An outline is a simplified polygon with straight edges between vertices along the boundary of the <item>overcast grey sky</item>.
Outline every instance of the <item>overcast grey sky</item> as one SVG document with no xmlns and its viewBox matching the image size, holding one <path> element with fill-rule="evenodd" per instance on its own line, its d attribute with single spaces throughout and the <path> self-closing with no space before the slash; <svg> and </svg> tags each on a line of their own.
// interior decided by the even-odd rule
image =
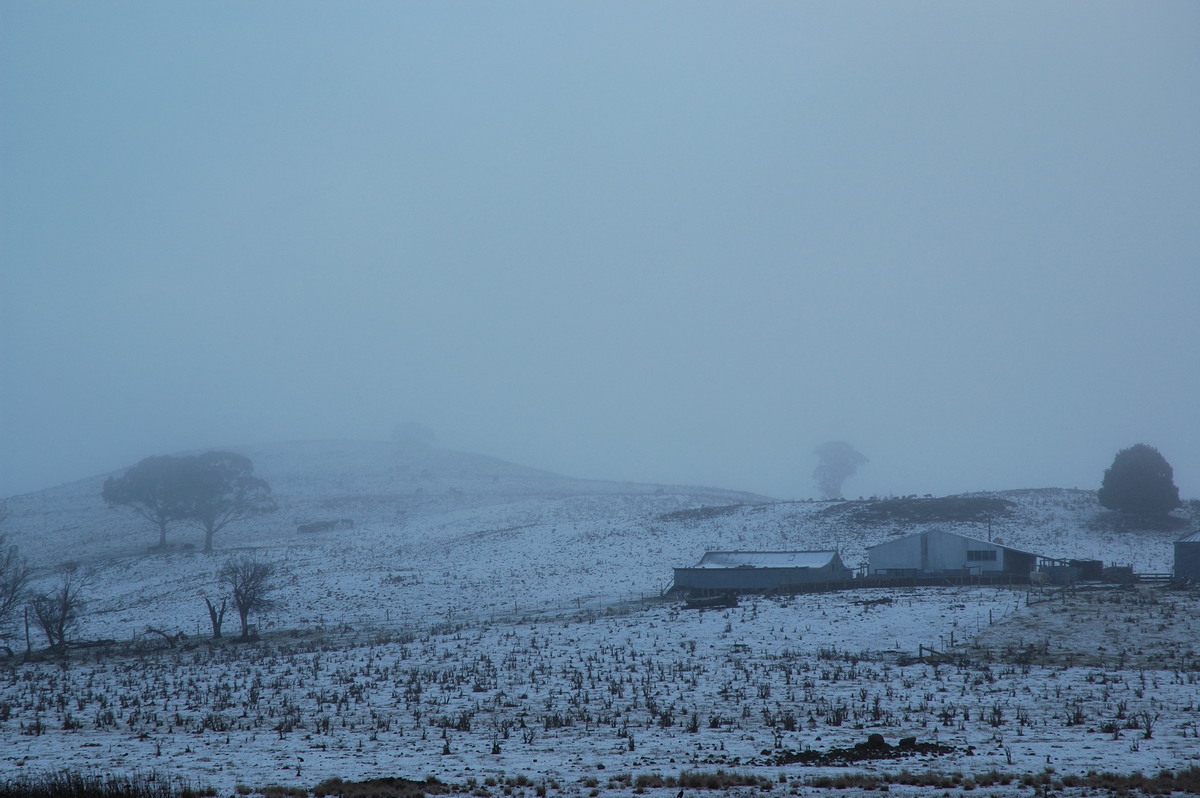
<svg viewBox="0 0 1200 798">
<path fill-rule="evenodd" d="M 766 3 L 655 2 L 379 3 L 67 3 L 3 0 L 0 4 L 2 223 L 0 301 L 0 497 L 125 467 L 150 454 L 289 439 L 384 438 L 399 421 L 426 423 L 443 443 L 577 476 L 716 485 L 788 498 L 815 495 L 813 446 L 830 439 L 850 442 L 871 460 L 846 486 L 848 496 L 1053 486 L 1095 488 L 1117 449 L 1146 441 L 1168 457 L 1184 497 L 1200 497 L 1200 5 L 1194 2 Z"/>
</svg>

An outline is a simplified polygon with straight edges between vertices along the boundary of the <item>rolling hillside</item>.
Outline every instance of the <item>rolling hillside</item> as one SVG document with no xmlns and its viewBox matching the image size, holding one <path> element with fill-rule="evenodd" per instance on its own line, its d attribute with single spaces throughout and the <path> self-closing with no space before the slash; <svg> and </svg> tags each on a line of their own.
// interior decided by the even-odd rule
<svg viewBox="0 0 1200 798">
<path fill-rule="evenodd" d="M 670 586 L 671 567 L 692 564 L 707 549 L 838 549 L 851 568 L 865 562 L 865 548 L 894 536 L 931 528 L 948 529 L 1049 556 L 1098 559 L 1150 572 L 1169 571 L 1175 530 L 1126 530 L 1097 504 L 1093 492 L 1051 489 L 1012 491 L 948 500 L 914 499 L 871 502 L 775 502 L 765 497 L 719 489 L 580 480 L 527 468 L 490 457 L 391 442 L 295 442 L 241 449 L 273 487 L 279 512 L 229 527 L 218 536 L 213 555 L 181 547 L 202 541 L 199 531 L 177 524 L 168 536 L 181 549 L 168 553 L 148 553 L 156 530 L 130 510 L 106 508 L 99 495 L 105 475 L 10 499 L 6 531 L 38 570 L 40 584 L 51 585 L 59 568 L 74 568 L 87 579 L 88 612 L 80 632 L 82 637 L 126 639 L 151 626 L 200 634 L 208 620 L 201 597 L 218 593 L 214 574 L 229 553 L 251 551 L 278 562 L 285 571 L 278 610 L 263 618 L 266 625 L 287 628 L 332 624 L 422 624 L 437 620 L 552 613 L 656 595 Z M 354 525 L 315 533 L 297 532 L 301 524 L 344 519 Z"/>
</svg>

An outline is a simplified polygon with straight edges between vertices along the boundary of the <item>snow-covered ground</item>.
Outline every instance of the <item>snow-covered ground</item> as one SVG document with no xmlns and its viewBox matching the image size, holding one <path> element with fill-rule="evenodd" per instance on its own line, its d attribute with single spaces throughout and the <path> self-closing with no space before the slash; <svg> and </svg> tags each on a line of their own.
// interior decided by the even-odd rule
<svg viewBox="0 0 1200 798">
<path fill-rule="evenodd" d="M 780 502 L 719 489 L 578 481 L 474 455 L 385 443 L 293 443 L 243 450 L 274 488 L 281 512 L 222 531 L 215 552 L 147 553 L 158 532 L 130 512 L 105 508 L 99 497 L 103 477 L 11 499 L 4 529 L 38 569 L 38 586 L 52 587 L 64 566 L 85 580 L 88 603 L 76 639 L 113 639 L 131 652 L 79 650 L 68 664 L 10 662 L 0 674 L 0 773 L 78 766 L 180 772 L 231 794 L 237 785 L 314 784 L 327 777 L 434 776 L 461 784 L 523 773 L 573 795 L 629 788 L 618 776 L 722 769 L 760 772 L 771 780 L 821 771 L 783 762 L 787 752 L 851 746 L 877 731 L 893 744 L 903 736 L 950 746 L 954 753 L 853 766 L 863 772 L 934 769 L 968 773 L 1176 769 L 1200 765 L 1200 606 L 1195 595 L 1107 591 L 1030 604 L 1026 592 L 992 588 L 929 588 L 749 600 L 733 610 L 693 612 L 661 598 L 674 566 L 693 564 L 707 549 L 837 549 L 852 567 L 863 562 L 868 545 L 925 528 L 950 529 L 1048 556 L 1098 559 L 1150 572 L 1169 571 L 1174 532 L 1123 531 L 1103 514 L 1090 491 L 1043 490 L 1002 492 L 1013 510 L 984 522 L 862 522 L 848 504 Z M 247 550 L 280 565 L 278 607 L 259 620 L 261 643 L 211 645 L 203 597 L 221 594 L 214 574 L 229 554 Z M 952 642 L 968 658 L 957 665 L 902 664 L 923 645 L 945 651 Z M 350 518 L 354 527 L 301 534 L 300 523 Z M 176 649 L 145 630 L 151 627 L 188 636 Z M 199 543 L 200 532 L 179 527 L 169 538 Z"/>
</svg>

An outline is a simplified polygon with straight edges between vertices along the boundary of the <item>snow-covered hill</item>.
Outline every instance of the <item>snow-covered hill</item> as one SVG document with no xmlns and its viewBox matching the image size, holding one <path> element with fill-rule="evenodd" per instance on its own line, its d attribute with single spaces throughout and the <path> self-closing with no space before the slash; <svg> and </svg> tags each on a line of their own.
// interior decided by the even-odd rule
<svg viewBox="0 0 1200 798">
<path fill-rule="evenodd" d="M 297 526 L 306 522 L 350 518 L 357 527 L 375 530 L 402 527 L 407 521 L 512 504 L 588 496 L 658 496 L 668 506 L 692 506 L 696 503 L 765 502 L 765 497 L 732 491 L 579 480 L 517 465 L 495 458 L 425 446 L 369 441 L 307 441 L 233 449 L 254 461 L 256 474 L 270 482 L 281 511 L 229 529 L 217 543 L 226 547 L 261 547 L 294 542 Z M 8 499 L 7 531 L 31 560 L 51 564 L 58 558 L 79 561 L 143 554 L 155 540 L 152 527 L 128 509 L 106 507 L 100 497 L 103 481 L 115 472 Z M 198 530 L 179 524 L 173 526 L 168 537 L 172 543 L 197 544 L 203 540 Z"/>
<path fill-rule="evenodd" d="M 251 551 L 279 563 L 286 575 L 281 610 L 266 622 L 289 625 L 371 619 L 430 618 L 492 607 L 523 611 L 605 597 L 607 601 L 661 589 L 669 570 L 623 572 L 627 562 L 672 561 L 678 556 L 660 543 L 645 553 L 627 537 L 641 538 L 648 519 L 677 510 L 708 505 L 751 505 L 771 501 L 765 497 L 728 490 L 580 480 L 519 466 L 494 458 L 418 445 L 343 441 L 290 443 L 238 449 L 254 461 L 257 473 L 271 484 L 280 509 L 275 513 L 228 527 L 216 539 L 217 552 L 207 555 L 195 551 L 203 538 L 198 530 L 178 523 L 168 529 L 172 552 L 154 553 L 155 527 L 126 508 L 107 508 L 99 496 L 105 475 L 10 499 L 4 529 L 38 571 L 39 583 L 51 585 L 64 567 L 85 577 L 90 606 L 80 634 L 123 639 L 151 624 L 190 631 L 206 616 L 200 594 L 217 592 L 214 574 L 230 553 Z M 333 529 L 315 533 L 299 531 L 304 524 L 344 520 Z"/>
<path fill-rule="evenodd" d="M 1046 489 L 988 494 L 1001 509 L 983 516 L 923 512 L 928 503 L 786 502 L 721 489 L 580 480 L 523 467 L 494 458 L 418 445 L 342 441 L 290 443 L 239 449 L 273 487 L 280 511 L 221 531 L 212 555 L 181 548 L 202 541 L 199 531 L 177 523 L 168 535 L 181 549 L 168 553 L 150 553 L 158 532 L 130 510 L 107 508 L 99 497 L 105 475 L 10 499 L 5 530 L 38 571 L 40 585 L 53 585 L 58 569 L 73 568 L 87 580 L 88 610 L 80 635 L 124 640 L 150 626 L 196 633 L 208 622 L 201 595 L 218 593 L 215 573 L 230 553 L 252 551 L 279 564 L 283 572 L 280 607 L 262 622 L 288 628 L 335 624 L 417 624 L 437 620 L 552 613 L 656 595 L 669 586 L 673 567 L 692 564 L 708 549 L 838 549 L 851 567 L 865 563 L 865 548 L 894 536 L 931 528 L 948 529 L 1052 557 L 1098 559 L 1156 573 L 1169 570 L 1175 531 L 1122 530 L 1110 522 L 1090 491 Z M 315 533 L 297 531 L 302 524 L 345 519 L 353 523 Z"/>
</svg>

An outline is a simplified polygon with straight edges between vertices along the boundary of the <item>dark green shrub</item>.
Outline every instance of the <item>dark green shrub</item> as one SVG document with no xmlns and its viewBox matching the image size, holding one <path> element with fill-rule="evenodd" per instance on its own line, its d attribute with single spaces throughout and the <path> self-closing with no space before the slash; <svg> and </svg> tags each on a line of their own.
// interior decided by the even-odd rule
<svg viewBox="0 0 1200 798">
<path fill-rule="evenodd" d="M 1141 516 L 1154 516 L 1165 515 L 1181 505 L 1178 489 L 1173 481 L 1173 470 L 1164 457 L 1153 447 L 1139 443 L 1129 448 L 1120 450 L 1115 457 L 1112 466 L 1106 470 L 1097 496 L 1101 505 L 1109 509 Z"/>
</svg>

